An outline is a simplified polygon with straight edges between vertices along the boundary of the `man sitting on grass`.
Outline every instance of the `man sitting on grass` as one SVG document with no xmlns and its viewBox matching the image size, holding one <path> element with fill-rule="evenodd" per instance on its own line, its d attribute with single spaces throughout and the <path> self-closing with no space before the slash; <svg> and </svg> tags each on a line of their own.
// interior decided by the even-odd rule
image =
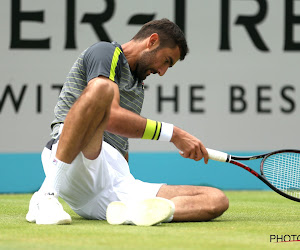
<svg viewBox="0 0 300 250">
<path fill-rule="evenodd" d="M 52 129 L 52 138 L 47 144 L 42 153 L 42 161 L 46 177 L 41 189 L 32 196 L 26 220 L 40 224 L 71 224 L 71 218 L 63 209 L 57 198 L 58 194 L 79 215 L 88 219 L 106 220 L 111 224 L 154 225 L 161 222 L 178 221 L 207 221 L 220 216 L 228 207 L 228 200 L 222 191 L 214 188 L 201 186 L 176 186 L 148 183 L 137 180 L 130 173 L 128 163 L 128 138 L 138 138 L 162 141 L 169 141 L 182 152 L 182 156 L 197 161 L 203 159 L 207 164 L 208 158 L 207 152 L 201 141 L 187 132 L 169 123 L 150 120 L 140 116 L 144 97 L 144 89 L 143 82 L 149 74 L 156 74 L 162 75 L 179 60 L 184 60 L 188 50 L 184 35 L 177 25 L 166 19 L 147 22 L 130 41 L 122 45 L 115 43 L 99 42 L 86 49 L 78 58 L 71 69 L 61 92 L 54 111 L 55 118 L 51 125 Z"/>
</svg>

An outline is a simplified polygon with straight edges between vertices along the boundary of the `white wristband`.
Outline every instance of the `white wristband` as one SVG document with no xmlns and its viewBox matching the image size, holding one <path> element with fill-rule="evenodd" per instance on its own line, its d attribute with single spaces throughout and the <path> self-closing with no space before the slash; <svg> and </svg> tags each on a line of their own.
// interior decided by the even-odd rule
<svg viewBox="0 0 300 250">
<path fill-rule="evenodd" d="M 163 122 L 162 123 L 161 132 L 160 134 L 159 141 L 168 141 L 168 143 L 171 139 L 172 138 L 174 125 L 172 124 L 167 123 Z"/>
</svg>

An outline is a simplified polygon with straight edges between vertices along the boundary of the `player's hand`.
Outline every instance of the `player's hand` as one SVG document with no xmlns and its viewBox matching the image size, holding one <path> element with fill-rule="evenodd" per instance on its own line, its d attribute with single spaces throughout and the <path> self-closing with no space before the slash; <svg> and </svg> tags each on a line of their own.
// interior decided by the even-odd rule
<svg viewBox="0 0 300 250">
<path fill-rule="evenodd" d="M 174 127 L 173 135 L 171 141 L 180 151 L 181 156 L 185 158 L 189 158 L 198 161 L 204 158 L 204 161 L 206 165 L 208 161 L 208 153 L 202 142 L 198 139 L 192 135 L 181 129 L 175 126 Z"/>
</svg>

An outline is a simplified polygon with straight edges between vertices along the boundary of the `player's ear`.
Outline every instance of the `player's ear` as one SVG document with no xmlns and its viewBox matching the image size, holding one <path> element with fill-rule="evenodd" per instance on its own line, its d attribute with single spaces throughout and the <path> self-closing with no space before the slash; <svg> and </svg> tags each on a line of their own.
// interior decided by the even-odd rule
<svg viewBox="0 0 300 250">
<path fill-rule="evenodd" d="M 147 46 L 147 48 L 151 50 L 157 48 L 159 45 L 159 35 L 157 33 L 153 33 L 148 39 Z"/>
</svg>

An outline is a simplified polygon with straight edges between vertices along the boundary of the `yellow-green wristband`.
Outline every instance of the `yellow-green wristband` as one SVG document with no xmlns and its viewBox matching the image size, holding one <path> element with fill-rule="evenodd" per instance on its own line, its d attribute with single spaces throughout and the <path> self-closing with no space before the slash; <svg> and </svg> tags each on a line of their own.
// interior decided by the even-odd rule
<svg viewBox="0 0 300 250">
<path fill-rule="evenodd" d="M 158 140 L 160 135 L 161 129 L 161 122 L 155 121 L 148 119 L 147 118 L 147 123 L 145 129 L 142 139 Z"/>
<path fill-rule="evenodd" d="M 165 141 L 170 141 L 172 137 L 173 133 L 173 124 L 163 123 L 165 122 L 153 121 L 154 120 L 147 119 L 147 121 L 144 133 L 142 139 L 158 140 Z"/>
</svg>

